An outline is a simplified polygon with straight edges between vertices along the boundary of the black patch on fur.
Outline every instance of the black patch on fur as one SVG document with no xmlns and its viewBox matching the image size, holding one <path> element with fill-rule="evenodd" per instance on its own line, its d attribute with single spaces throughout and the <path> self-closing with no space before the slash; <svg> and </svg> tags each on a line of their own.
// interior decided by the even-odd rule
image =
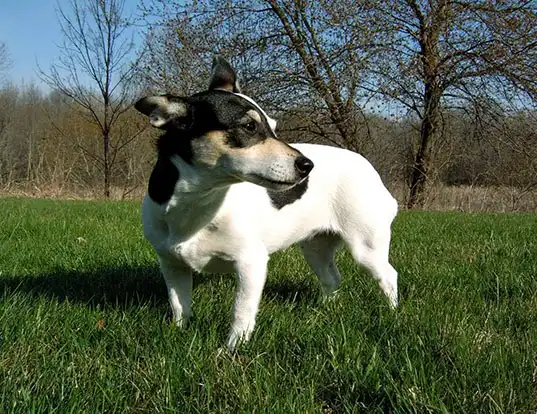
<svg viewBox="0 0 537 414">
<path fill-rule="evenodd" d="M 179 172 L 177 169 L 168 158 L 162 158 L 160 155 L 154 167 L 149 180 L 148 189 L 148 194 L 153 201 L 159 204 L 164 204 L 170 199 L 174 191 L 175 185 L 179 178 Z"/>
<path fill-rule="evenodd" d="M 254 132 L 248 131 L 239 123 L 250 109 L 257 110 L 251 103 L 229 92 L 215 90 L 196 94 L 183 100 L 188 105 L 188 116 L 172 119 L 165 125 L 165 133 L 158 139 L 157 146 L 159 156 L 163 158 L 178 155 L 187 163 L 192 163 L 192 141 L 212 131 L 220 131 L 225 132 L 229 147 L 244 148 L 256 144 L 270 136 L 276 137 L 265 119 Z M 173 102 L 174 96 L 168 96 L 169 101 Z"/>
<path fill-rule="evenodd" d="M 249 131 L 240 123 L 249 110 L 257 110 L 251 103 L 231 93 L 218 90 L 214 90 L 197 94 L 187 98 L 178 98 L 167 94 L 167 99 L 171 102 L 177 99 L 186 104 L 188 109 L 187 115 L 171 119 L 163 128 L 165 132 L 157 140 L 158 159 L 149 181 L 149 195 L 155 202 L 162 204 L 168 201 L 172 194 L 176 183 L 179 178 L 179 172 L 169 159 L 174 156 L 180 156 L 186 163 L 193 164 L 192 142 L 203 137 L 211 131 L 220 131 L 225 134 L 229 147 L 244 148 L 258 143 L 270 136 L 276 137 L 265 119 L 256 127 L 255 131 Z"/>
<path fill-rule="evenodd" d="M 267 194 L 269 195 L 272 205 L 279 210 L 285 206 L 293 203 L 298 200 L 304 195 L 307 190 L 309 177 L 306 177 L 303 181 L 298 184 L 287 190 L 281 191 L 267 190 Z"/>
</svg>

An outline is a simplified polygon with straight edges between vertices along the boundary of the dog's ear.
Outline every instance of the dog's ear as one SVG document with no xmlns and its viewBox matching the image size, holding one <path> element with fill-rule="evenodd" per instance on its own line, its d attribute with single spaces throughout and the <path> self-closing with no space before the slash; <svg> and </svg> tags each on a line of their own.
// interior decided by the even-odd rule
<svg viewBox="0 0 537 414">
<path fill-rule="evenodd" d="M 157 128 L 166 129 L 166 126 L 170 120 L 184 118 L 186 124 L 188 121 L 190 110 L 188 102 L 183 98 L 170 95 L 161 95 L 159 96 L 151 96 L 145 97 L 137 101 L 134 106 L 138 111 L 148 116 L 152 125 Z"/>
<path fill-rule="evenodd" d="M 189 104 L 182 98 L 170 95 L 161 95 L 159 96 L 151 96 L 145 97 L 136 102 L 134 106 L 140 112 L 148 116 L 152 125 L 158 128 L 165 129 L 169 121 L 173 119 L 187 118 L 189 113 Z"/>
<path fill-rule="evenodd" d="M 234 69 L 231 66 L 223 57 L 216 55 L 213 60 L 209 90 L 213 90 L 215 89 L 222 90 L 230 92 L 240 93 L 240 89 Z"/>
</svg>

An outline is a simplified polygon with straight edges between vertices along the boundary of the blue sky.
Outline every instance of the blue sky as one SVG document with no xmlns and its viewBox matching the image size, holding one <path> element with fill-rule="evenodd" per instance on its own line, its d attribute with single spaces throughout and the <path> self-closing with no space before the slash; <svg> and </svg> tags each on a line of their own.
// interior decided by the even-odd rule
<svg viewBox="0 0 537 414">
<path fill-rule="evenodd" d="M 63 42 L 56 15 L 56 4 L 68 10 L 69 0 L 20 0 L 0 0 L 0 42 L 6 43 L 13 62 L 12 67 L 7 74 L 7 79 L 17 84 L 34 82 L 40 86 L 44 87 L 36 74 L 37 62 L 44 69 L 48 69 L 50 65 L 59 54 L 57 45 Z M 129 11 L 135 12 L 139 0 L 126 0 L 126 6 Z"/>
</svg>

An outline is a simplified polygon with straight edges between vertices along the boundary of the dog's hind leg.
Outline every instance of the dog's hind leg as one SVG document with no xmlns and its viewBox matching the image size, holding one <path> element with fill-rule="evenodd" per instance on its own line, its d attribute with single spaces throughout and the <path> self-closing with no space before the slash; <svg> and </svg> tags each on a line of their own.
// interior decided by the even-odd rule
<svg viewBox="0 0 537 414">
<path fill-rule="evenodd" d="M 349 247 L 355 261 L 365 267 L 368 271 L 378 283 L 384 293 L 389 298 L 391 306 L 396 307 L 398 302 L 397 273 L 388 260 L 390 240 L 390 232 L 388 228 L 388 231 L 371 237 L 365 237 L 361 234 L 349 235 L 345 235 L 345 240 Z"/>
<path fill-rule="evenodd" d="M 192 276 L 191 269 L 172 260 L 159 257 L 161 271 L 164 277 L 167 287 L 170 305 L 172 309 L 174 322 L 179 326 L 183 326 L 187 322 L 191 315 Z"/>
<path fill-rule="evenodd" d="M 321 233 L 308 240 L 303 241 L 299 244 L 307 262 L 319 279 L 321 283 L 324 295 L 329 295 L 335 292 L 339 287 L 341 280 L 341 276 L 334 260 L 334 256 L 337 249 L 341 243 L 341 239 L 339 235 L 328 233 Z"/>
</svg>

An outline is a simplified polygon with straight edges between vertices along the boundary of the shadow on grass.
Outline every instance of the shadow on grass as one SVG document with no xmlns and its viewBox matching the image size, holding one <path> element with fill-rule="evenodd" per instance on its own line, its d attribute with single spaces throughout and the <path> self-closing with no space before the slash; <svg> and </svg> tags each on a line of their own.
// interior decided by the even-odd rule
<svg viewBox="0 0 537 414">
<path fill-rule="evenodd" d="M 319 399 L 323 402 L 323 412 L 337 413 L 342 412 L 346 412 L 349 410 L 348 403 L 350 401 L 354 402 L 355 409 L 359 407 L 365 411 L 370 412 L 379 412 L 390 413 L 395 411 L 395 407 L 393 399 L 384 389 L 375 390 L 374 387 L 361 386 L 354 384 L 331 384 L 327 387 L 323 387 L 318 394 Z M 341 395 L 343 390 L 351 395 Z M 347 390 L 353 390 L 351 393 Z"/>
<path fill-rule="evenodd" d="M 312 283 L 308 283 L 304 281 L 298 281 L 291 278 L 287 279 L 275 281 L 268 280 L 265 286 L 263 293 L 264 299 L 270 301 L 272 300 L 280 302 L 301 304 L 302 303 L 315 303 L 320 298 L 320 290 Z"/>
<path fill-rule="evenodd" d="M 133 303 L 140 304 L 157 304 L 168 301 L 165 284 L 159 271 L 158 267 L 124 267 L 101 268 L 89 271 L 65 270 L 61 269 L 56 271 L 36 275 L 14 276 L 5 276 L 0 278 L 0 294 L 5 296 L 17 292 L 54 299 L 62 301 L 66 300 L 76 303 L 84 303 L 91 307 L 103 305 L 111 305 L 119 307 L 123 307 Z"/>
<path fill-rule="evenodd" d="M 101 268 L 89 271 L 66 270 L 62 269 L 52 272 L 34 275 L 16 276 L 0 276 L 0 299 L 16 292 L 63 301 L 67 300 L 74 303 L 84 303 L 91 307 L 110 305 L 121 308 L 132 304 L 143 305 L 159 305 L 168 301 L 165 283 L 158 266 L 135 267 L 122 266 Z M 273 281 L 269 279 L 266 284 L 263 295 L 268 300 L 290 303 L 296 303 L 314 301 L 318 294 L 317 289 L 310 284 L 290 279 L 282 281 Z M 197 286 L 218 281 L 218 275 L 195 274 L 194 279 L 194 290 Z"/>
</svg>

